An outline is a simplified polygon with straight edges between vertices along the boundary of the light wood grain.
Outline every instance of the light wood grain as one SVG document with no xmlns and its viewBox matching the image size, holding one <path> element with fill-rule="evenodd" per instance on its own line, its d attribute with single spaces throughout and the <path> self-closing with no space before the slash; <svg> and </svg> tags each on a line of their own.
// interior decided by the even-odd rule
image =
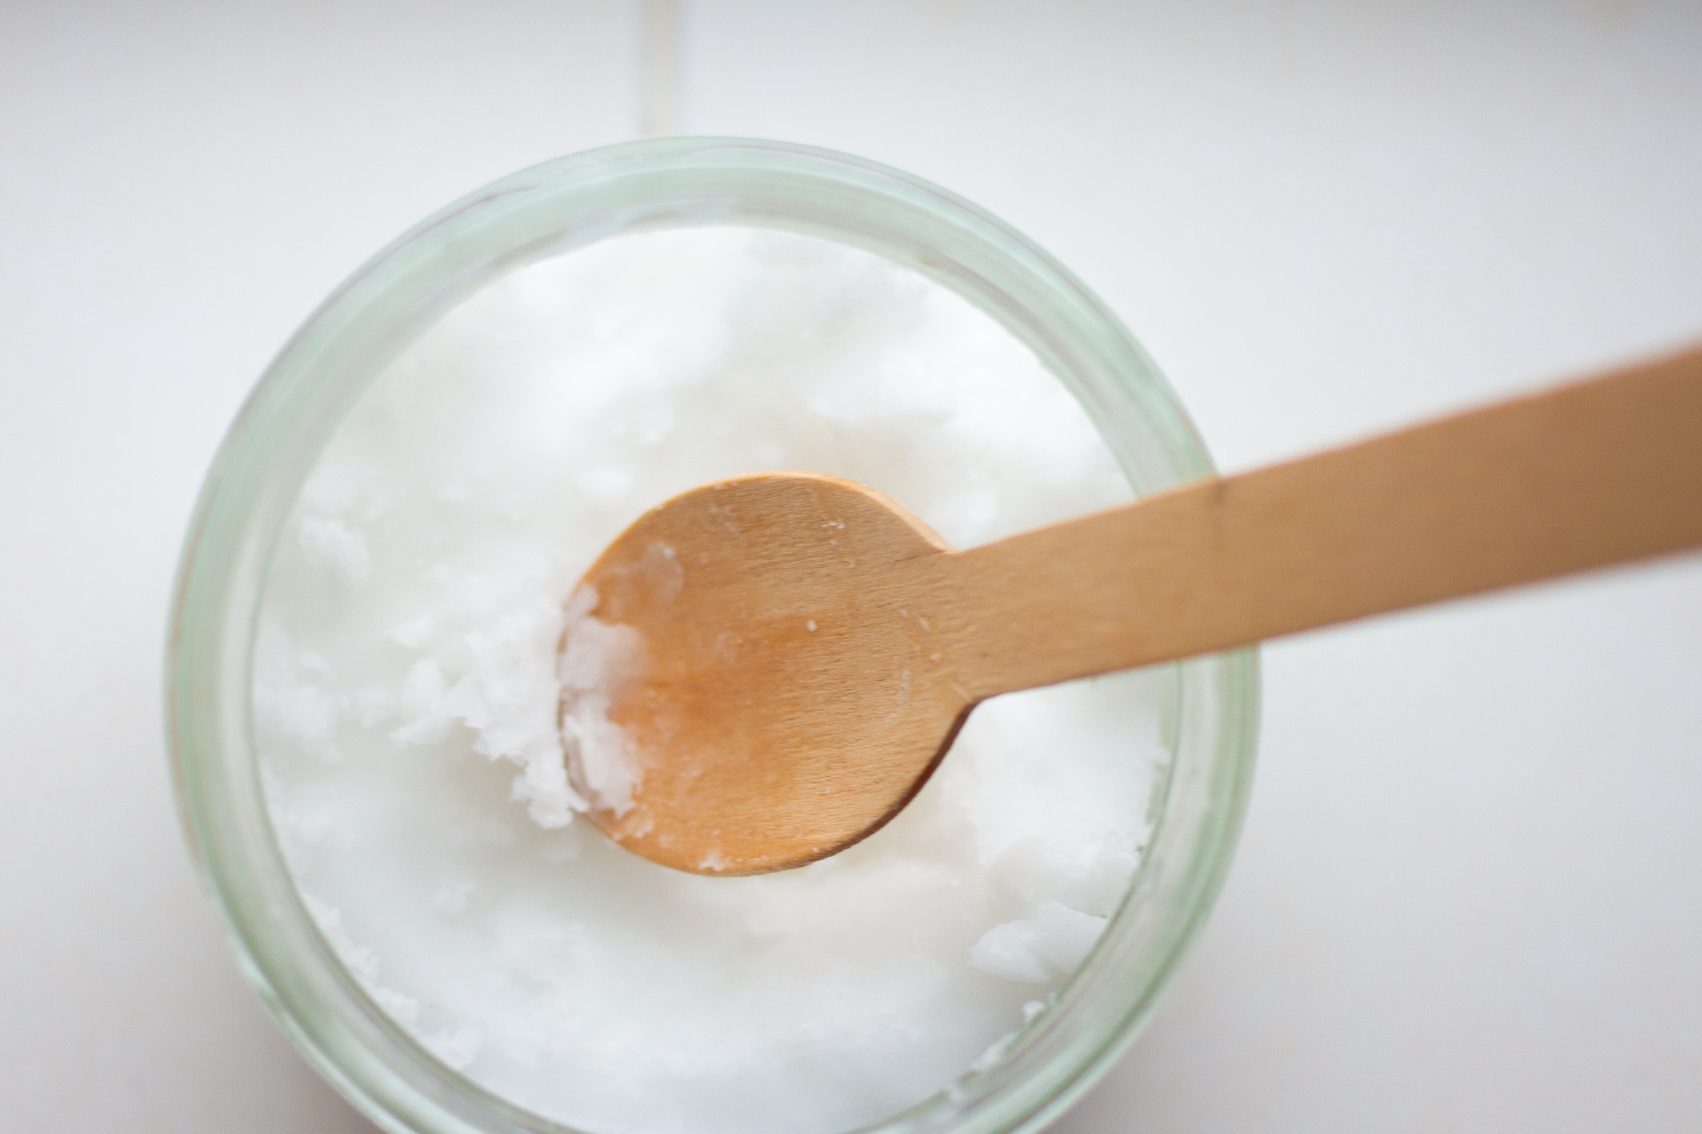
<svg viewBox="0 0 1702 1134">
<path fill-rule="evenodd" d="M 592 813 L 606 833 L 638 854 L 683 870 L 741 875 L 795 866 L 832 854 L 880 829 L 921 788 L 976 703 L 1001 693 L 1206 653 L 1321 626 L 1702 545 L 1702 349 L 1255 472 L 1217 479 L 966 551 L 953 551 L 900 506 L 854 483 L 811 474 L 769 474 L 720 482 L 677 497 L 638 520 L 585 576 L 598 593 L 597 618 L 638 628 L 647 647 L 641 675 L 617 688 L 611 714 L 640 752 L 641 782 L 629 811 Z M 680 567 L 665 588 L 643 566 L 663 553 Z"/>
<path fill-rule="evenodd" d="M 1268 468 L 1182 488 L 1120 509 L 1055 525 L 952 556 L 943 573 L 941 614 L 959 678 L 976 698 L 1233 647 L 1308 629 L 1702 545 L 1702 350 L 1697 350 Z"/>
</svg>

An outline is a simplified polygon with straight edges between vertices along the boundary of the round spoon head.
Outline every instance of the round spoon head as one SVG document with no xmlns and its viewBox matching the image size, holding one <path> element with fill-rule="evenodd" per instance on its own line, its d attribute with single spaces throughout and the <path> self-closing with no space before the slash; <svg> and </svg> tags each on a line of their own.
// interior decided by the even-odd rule
<svg viewBox="0 0 1702 1134">
<path fill-rule="evenodd" d="M 948 551 L 942 541 L 900 506 L 853 482 L 811 474 L 765 474 L 719 482 L 686 492 L 639 518 L 593 564 L 571 602 L 563 646 L 563 727 L 570 777 L 592 807 L 592 821 L 624 848 L 661 864 L 694 873 L 753 874 L 798 866 L 835 853 L 880 829 L 919 791 L 960 727 L 971 701 L 952 681 L 931 626 L 928 561 Z"/>
</svg>

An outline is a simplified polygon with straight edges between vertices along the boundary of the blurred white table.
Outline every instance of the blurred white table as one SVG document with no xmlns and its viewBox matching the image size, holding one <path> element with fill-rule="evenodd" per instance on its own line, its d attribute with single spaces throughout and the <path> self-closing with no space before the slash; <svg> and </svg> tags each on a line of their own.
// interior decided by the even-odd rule
<svg viewBox="0 0 1702 1134">
<path fill-rule="evenodd" d="M 859 152 L 927 175 L 1005 215 L 1069 262 L 1119 310 L 1169 373 L 1226 468 L 1246 466 L 1702 334 L 1702 7 L 1681 0 L 1475 5 L 1260 4 L 632 3 L 19 3 L 0 8 L 0 673 L 0 912 L 0 1130 L 350 1132 L 369 1129 L 297 1060 L 240 981 L 179 844 L 160 739 L 158 656 L 172 560 L 201 471 L 253 377 L 314 303 L 371 251 L 430 209 L 495 176 L 559 153 L 659 129 L 781 137 Z M 1059 1131 L 1678 1131 L 1702 1128 L 1702 695 L 1702 564 L 1692 559 L 1307 638 L 1268 649 L 1262 764 L 1244 842 L 1218 913 L 1146 1037 Z M 640 67 L 640 41 L 672 27 L 679 49 Z"/>
</svg>

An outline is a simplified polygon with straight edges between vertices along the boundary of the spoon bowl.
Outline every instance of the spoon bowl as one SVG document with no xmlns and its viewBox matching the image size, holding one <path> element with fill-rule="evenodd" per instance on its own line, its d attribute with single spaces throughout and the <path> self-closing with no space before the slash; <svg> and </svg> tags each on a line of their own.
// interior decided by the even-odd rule
<svg viewBox="0 0 1702 1134">
<path fill-rule="evenodd" d="M 624 733 L 636 776 L 629 807 L 595 806 L 589 816 L 611 839 L 643 857 L 685 871 L 737 875 L 787 868 L 835 853 L 881 828 L 918 792 L 957 733 L 973 702 L 951 676 L 922 592 L 902 584 L 948 548 L 925 524 L 894 502 L 850 481 L 814 474 L 762 474 L 718 482 L 679 495 L 644 515 L 611 544 L 584 577 L 593 620 L 635 630 L 639 657 L 623 679 L 610 682 L 607 718 Z"/>
</svg>

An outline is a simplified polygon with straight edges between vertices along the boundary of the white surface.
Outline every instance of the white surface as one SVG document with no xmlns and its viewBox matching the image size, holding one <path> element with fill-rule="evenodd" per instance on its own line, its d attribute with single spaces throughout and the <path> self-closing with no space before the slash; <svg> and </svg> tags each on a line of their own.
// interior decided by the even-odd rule
<svg viewBox="0 0 1702 1134">
<path fill-rule="evenodd" d="M 157 656 L 170 567 L 198 476 L 248 384 L 311 305 L 367 254 L 434 206 L 503 172 L 559 152 L 629 136 L 637 123 L 639 11 L 631 4 L 251 3 L 53 5 L 18 0 L 0 8 L 0 506 L 7 527 L 0 563 L 0 730 L 9 738 L 0 803 L 0 1130 L 346 1132 L 367 1130 L 296 1058 L 242 985 L 177 839 L 159 733 Z M 684 4 L 674 129 L 771 135 L 850 149 L 924 173 L 1000 212 L 1065 258 L 1117 308 L 1165 366 L 1225 467 L 1241 467 L 1702 333 L 1702 9 L 1691 3 L 1152 5 L 786 4 Z M 1152 1028 L 1058 1131 L 1691 1130 L 1702 1124 L 1701 762 L 1702 565 L 1692 560 L 1284 643 L 1268 650 L 1262 763 L 1245 839 L 1219 911 Z"/>
</svg>

